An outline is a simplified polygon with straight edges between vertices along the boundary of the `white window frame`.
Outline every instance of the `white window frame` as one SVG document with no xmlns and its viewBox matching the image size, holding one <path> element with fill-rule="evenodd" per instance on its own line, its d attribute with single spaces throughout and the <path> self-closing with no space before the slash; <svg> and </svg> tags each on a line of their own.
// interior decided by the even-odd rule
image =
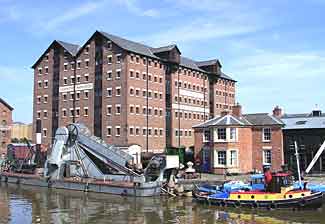
<svg viewBox="0 0 325 224">
<path fill-rule="evenodd" d="M 121 96 L 121 86 L 117 86 L 116 88 L 115 86 L 115 93 L 116 91 L 115 96 L 119 96 L 117 97 Z M 118 95 L 118 91 L 119 89 L 119 93 Z"/>
<path fill-rule="evenodd" d="M 106 108 L 106 115 L 110 115 L 108 116 L 112 115 L 112 110 L 112 105 L 107 105 Z M 111 108 L 111 109 L 110 109 L 111 113 L 107 112 L 109 111 L 108 108 L 110 108 Z"/>
<path fill-rule="evenodd" d="M 107 97 L 112 97 L 113 94 L 112 89 L 111 87 L 106 89 Z M 111 93 L 111 95 L 108 94 L 110 89 Z"/>
<path fill-rule="evenodd" d="M 109 70 L 106 72 L 107 76 L 107 80 L 112 80 L 113 78 L 112 70 Z M 109 76 L 110 76 L 110 77 L 109 78 Z"/>
<path fill-rule="evenodd" d="M 121 79 L 122 71 L 121 69 L 116 69 L 116 75 L 115 79 L 117 80 Z M 120 75 L 121 76 L 117 76 L 118 72 Z"/>
<path fill-rule="evenodd" d="M 89 116 L 89 108 L 88 107 L 84 107 L 84 116 L 87 117 Z M 86 108 L 87 110 L 87 115 L 85 112 Z"/>
<path fill-rule="evenodd" d="M 121 108 L 122 110 L 121 105 L 122 104 L 116 104 L 115 107 L 115 115 L 120 115 L 121 113 Z M 120 112 L 117 111 L 118 106 L 120 108 Z"/>
<path fill-rule="evenodd" d="M 116 137 L 120 137 L 121 135 L 121 126 L 115 126 L 115 135 Z M 119 129 L 120 134 L 117 133 L 117 129 Z"/>
<path fill-rule="evenodd" d="M 262 150 L 263 156 L 262 154 L 263 160 L 263 165 L 271 165 L 272 163 L 272 150 L 270 149 L 264 149 Z M 266 152 L 269 152 L 270 154 L 270 163 L 268 163 L 266 156 Z"/>
<path fill-rule="evenodd" d="M 107 126 L 106 129 L 106 134 L 107 132 L 106 136 L 108 137 L 111 137 L 112 135 L 112 126 Z M 110 134 L 109 135 L 108 130 L 110 130 Z"/>
<path fill-rule="evenodd" d="M 62 111 L 62 117 L 65 117 L 63 118 L 67 117 L 67 109 L 63 108 Z M 65 111 L 65 116 L 64 114 Z"/>
<path fill-rule="evenodd" d="M 271 142 L 272 138 L 272 129 L 269 127 L 265 127 L 267 128 L 263 128 L 262 131 L 262 141 L 265 142 Z M 265 130 L 269 130 L 270 132 L 270 139 L 265 139 L 266 135 L 265 137 Z"/>
</svg>

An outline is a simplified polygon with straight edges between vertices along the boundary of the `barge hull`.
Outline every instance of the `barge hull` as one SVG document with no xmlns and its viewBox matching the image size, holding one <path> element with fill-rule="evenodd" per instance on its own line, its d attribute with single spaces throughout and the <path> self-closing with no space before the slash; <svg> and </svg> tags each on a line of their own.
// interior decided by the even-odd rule
<svg viewBox="0 0 325 224">
<path fill-rule="evenodd" d="M 6 183 L 10 183 L 20 185 L 26 185 L 42 187 L 60 189 L 72 190 L 86 192 L 104 193 L 109 194 L 128 196 L 143 197 L 159 196 L 161 192 L 161 186 L 159 182 L 138 183 L 126 182 L 103 181 L 81 180 L 80 181 L 68 179 L 69 180 L 61 180 L 49 181 L 45 178 L 34 175 L 19 174 L 9 173 L 0 173 L 0 181 Z"/>
</svg>

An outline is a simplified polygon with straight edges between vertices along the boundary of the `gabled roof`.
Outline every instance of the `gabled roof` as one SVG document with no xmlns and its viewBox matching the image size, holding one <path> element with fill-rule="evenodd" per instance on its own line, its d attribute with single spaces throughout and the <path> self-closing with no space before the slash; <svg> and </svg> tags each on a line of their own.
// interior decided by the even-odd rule
<svg viewBox="0 0 325 224">
<path fill-rule="evenodd" d="M 193 128 L 205 128 L 213 126 L 267 126 L 280 125 L 284 125 L 284 123 L 280 120 L 271 115 L 270 115 L 266 113 L 259 113 L 255 114 L 244 114 L 243 116 L 239 117 L 232 115 L 229 114 L 224 116 L 219 116 L 209 120 L 203 123 L 193 126 Z"/>
<path fill-rule="evenodd" d="M 117 45 L 125 50 L 156 59 L 161 59 L 154 54 L 156 53 L 170 50 L 175 48 L 181 53 L 178 48 L 175 44 L 170 45 L 156 48 L 151 47 L 144 44 L 128 40 L 118 36 L 102 31 L 96 31 L 86 43 L 82 46 L 57 40 L 53 41 L 51 44 L 38 60 L 34 64 L 32 67 L 33 69 L 38 64 L 41 59 L 52 46 L 54 44 L 58 44 L 66 50 L 71 56 L 75 56 L 79 54 L 89 41 L 95 35 L 99 34 L 105 37 L 113 42 Z M 180 66 L 192 69 L 200 72 L 207 73 L 207 72 L 201 69 L 198 65 L 206 63 L 219 63 L 221 67 L 220 61 L 215 59 L 211 60 L 198 62 L 188 58 L 180 56 Z M 219 76 L 222 78 L 234 81 L 236 81 L 223 73 Z"/>
<path fill-rule="evenodd" d="M 222 71 L 220 74 L 220 78 L 226 79 L 231 81 L 238 82 L 232 78 L 224 73 Z"/>
<path fill-rule="evenodd" d="M 102 35 L 109 39 L 122 48 L 129 51 L 143 55 L 154 58 L 158 58 L 157 56 L 153 54 L 152 50 L 151 50 L 152 48 L 143 44 L 128 40 L 111 34 L 101 31 L 98 32 L 102 34 Z"/>
<path fill-rule="evenodd" d="M 35 68 L 36 66 L 48 51 L 54 44 L 58 44 L 59 45 L 68 52 L 71 56 L 75 56 L 77 54 L 80 47 L 79 45 L 74 44 L 58 40 L 54 40 L 44 52 L 37 60 L 32 66 L 32 68 Z"/>
<path fill-rule="evenodd" d="M 0 103 L 1 103 L 7 107 L 10 111 L 14 110 L 14 108 L 9 105 L 6 101 L 1 98 L 0 99 Z"/>
<path fill-rule="evenodd" d="M 180 65 L 184 67 L 190 68 L 198 71 L 206 73 L 207 72 L 198 67 L 195 61 L 186 57 L 182 57 L 181 55 L 180 60 Z"/>
<path fill-rule="evenodd" d="M 57 39 L 57 43 L 58 43 L 67 51 L 73 56 L 75 56 L 77 54 L 80 47 L 79 45 L 73 44 L 66 42 L 58 40 Z"/>
<path fill-rule="evenodd" d="M 219 60 L 217 59 L 211 59 L 213 60 L 199 61 L 195 63 L 200 67 L 209 66 L 217 64 L 220 66 L 218 67 L 222 67 L 222 66 Z"/>
<path fill-rule="evenodd" d="M 173 44 L 171 45 L 166 46 L 155 48 L 151 48 L 152 52 L 157 53 L 169 51 L 173 50 L 175 48 L 181 55 L 181 53 L 178 47 L 176 46 L 178 45 Z"/>
<path fill-rule="evenodd" d="M 253 125 L 261 126 L 272 125 L 284 125 L 284 123 L 280 120 L 274 116 L 266 113 L 256 113 L 254 114 L 248 114 L 242 115 Z"/>
<path fill-rule="evenodd" d="M 246 119 L 242 117 L 237 117 L 229 114 L 224 116 L 219 116 L 211 119 L 203 123 L 193 126 L 193 128 L 206 128 L 212 126 L 244 126 L 251 125 Z"/>
</svg>

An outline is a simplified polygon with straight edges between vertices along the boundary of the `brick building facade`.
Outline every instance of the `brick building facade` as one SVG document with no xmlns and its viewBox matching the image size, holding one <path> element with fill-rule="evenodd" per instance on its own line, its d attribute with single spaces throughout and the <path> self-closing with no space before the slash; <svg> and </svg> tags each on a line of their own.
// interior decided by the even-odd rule
<svg viewBox="0 0 325 224">
<path fill-rule="evenodd" d="M 82 47 L 61 41 L 54 41 L 36 62 L 33 66 L 34 70 L 34 96 L 33 133 L 36 129 L 35 124 L 37 119 L 42 119 L 43 144 L 51 144 L 57 128 L 73 122 L 83 122 L 97 136 L 103 138 L 106 142 L 121 145 L 139 144 L 143 148 L 153 152 L 162 152 L 166 147 L 177 147 L 181 146 L 190 147 L 194 146 L 194 138 L 192 126 L 201 123 L 220 112 L 219 108 L 231 108 L 235 102 L 235 80 L 221 72 L 221 63 L 217 60 L 198 62 L 181 56 L 181 52 L 176 45 L 154 48 L 103 32 L 96 31 Z"/>
<path fill-rule="evenodd" d="M 8 152 L 7 151 L 7 146 L 11 141 L 11 129 L 13 121 L 12 120 L 12 114 L 13 108 L 5 101 L 1 98 L 0 99 L 0 132 L 1 130 L 0 137 L 0 154 Z"/>
<path fill-rule="evenodd" d="M 241 105 L 235 105 L 231 114 L 229 110 L 221 112 L 221 116 L 218 116 L 201 124 L 194 126 L 195 134 L 195 155 L 201 157 L 203 171 L 212 172 L 223 175 L 226 171 L 230 173 L 247 173 L 255 170 L 262 171 L 263 165 L 267 163 L 271 165 L 272 170 L 280 170 L 283 163 L 283 156 L 282 129 L 283 123 L 273 115 L 265 113 L 251 114 L 241 114 Z"/>
</svg>

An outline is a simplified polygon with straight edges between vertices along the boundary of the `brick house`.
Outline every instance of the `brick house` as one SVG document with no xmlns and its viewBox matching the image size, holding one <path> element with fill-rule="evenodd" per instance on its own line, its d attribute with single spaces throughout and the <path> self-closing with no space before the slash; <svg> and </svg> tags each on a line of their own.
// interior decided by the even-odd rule
<svg viewBox="0 0 325 224">
<path fill-rule="evenodd" d="M 8 152 L 7 151 L 7 146 L 11 141 L 11 129 L 13 121 L 12 120 L 12 115 L 13 107 L 12 107 L 5 101 L 1 98 L 0 99 L 0 132 L 1 130 L 0 139 L 0 154 Z"/>
<path fill-rule="evenodd" d="M 203 122 L 209 118 L 221 112 L 215 108 L 231 108 L 235 101 L 235 85 L 236 81 L 221 71 L 221 63 L 217 60 L 197 61 L 181 56 L 181 52 L 176 45 L 172 45 L 154 48 L 140 43 L 135 42 L 104 32 L 96 31 L 82 46 L 55 40 L 50 45 L 32 67 L 34 71 L 33 133 L 35 141 L 36 120 L 42 120 L 42 136 L 43 144 L 51 144 L 57 128 L 73 122 L 82 122 L 97 136 L 112 144 L 121 145 L 137 144 L 151 152 L 163 152 L 166 147 L 194 147 L 194 138 L 192 126 Z"/>
<path fill-rule="evenodd" d="M 270 164 L 273 170 L 280 170 L 283 163 L 282 129 L 283 123 L 274 116 L 266 113 L 246 114 L 242 114 L 240 105 L 235 105 L 231 113 L 229 110 L 223 111 L 220 115 L 201 124 L 194 126 L 195 144 L 195 154 L 201 158 L 203 171 L 220 174 L 224 174 L 226 171 L 230 173 L 247 173 L 255 170 L 262 171 L 263 164 Z"/>
</svg>

